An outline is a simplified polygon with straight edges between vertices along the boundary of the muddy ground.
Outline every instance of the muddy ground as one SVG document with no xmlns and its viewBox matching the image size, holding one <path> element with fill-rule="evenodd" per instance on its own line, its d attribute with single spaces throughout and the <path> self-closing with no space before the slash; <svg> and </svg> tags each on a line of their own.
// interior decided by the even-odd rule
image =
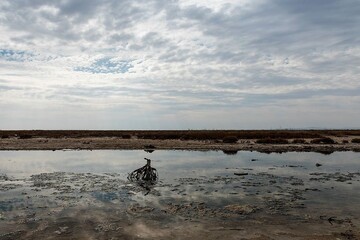
<svg viewBox="0 0 360 240">
<path fill-rule="evenodd" d="M 101 174 L 89 173 L 56 172 L 36 174 L 26 177 L 0 176 L 0 239 L 255 239 L 351 239 L 360 239 L 360 206 L 354 202 L 359 196 L 358 191 L 353 192 L 357 197 L 347 199 L 352 190 L 359 188 L 360 172 L 332 172 L 312 171 L 302 177 L 286 176 L 270 173 L 276 169 L 303 168 L 303 166 L 293 166 L 288 165 L 275 167 L 266 172 L 255 172 L 251 168 L 227 169 L 233 175 L 219 176 L 202 176 L 187 178 L 176 178 L 169 183 L 162 179 L 147 188 L 127 180 L 126 175 L 115 173 L 105 173 Z M 331 196 L 340 197 L 333 200 Z"/>
<path fill-rule="evenodd" d="M 320 188 L 309 188 L 303 180 L 293 177 L 286 178 L 268 174 L 252 174 L 241 177 L 223 177 L 192 179 L 179 179 L 176 184 L 158 183 L 149 193 L 139 186 L 129 183 L 117 174 L 81 174 L 57 172 L 52 173 L 33 175 L 28 179 L 13 179 L 4 177 L 1 191 L 18 190 L 21 194 L 0 202 L 2 210 L 0 224 L 0 239 L 152 239 L 216 239 L 220 238 L 224 239 L 359 239 L 359 216 L 355 213 L 333 210 L 314 212 L 307 203 L 308 192 L 324 191 Z M 194 201 L 188 195 L 195 194 L 211 195 L 207 186 L 215 183 L 219 185 L 231 185 L 231 195 L 244 195 L 243 200 L 220 203 L 208 201 Z M 337 181 L 349 183 L 358 181 L 360 173 L 346 174 L 318 174 L 310 181 Z M 224 189 L 220 187 L 215 192 L 224 193 Z"/>
</svg>

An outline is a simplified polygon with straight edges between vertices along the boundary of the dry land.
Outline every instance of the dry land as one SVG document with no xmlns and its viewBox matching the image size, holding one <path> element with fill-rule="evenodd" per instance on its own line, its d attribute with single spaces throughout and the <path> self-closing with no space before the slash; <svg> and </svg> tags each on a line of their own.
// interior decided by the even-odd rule
<svg viewBox="0 0 360 240">
<path fill-rule="evenodd" d="M 51 131 L 41 130 L 32 130 L 28 131 L 0 131 L 0 150 L 51 150 L 74 149 L 84 149 L 88 150 L 99 149 L 131 149 L 186 150 L 221 150 L 229 153 L 243 150 L 265 152 L 284 152 L 293 151 L 316 152 L 330 153 L 336 151 L 360 151 L 360 130 L 246 130 L 215 130 L 161 131 L 91 131 L 55 130 Z"/>
</svg>

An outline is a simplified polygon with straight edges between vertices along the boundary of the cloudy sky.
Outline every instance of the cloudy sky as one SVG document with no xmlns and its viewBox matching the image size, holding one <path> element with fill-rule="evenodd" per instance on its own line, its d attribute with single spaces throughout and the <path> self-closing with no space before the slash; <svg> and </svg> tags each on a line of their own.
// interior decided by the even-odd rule
<svg viewBox="0 0 360 240">
<path fill-rule="evenodd" d="M 360 2 L 356 0 L 216 0 L 209 1 L 195 0 L 0 0 L 0 129 L 260 129 L 295 128 L 360 128 Z"/>
</svg>

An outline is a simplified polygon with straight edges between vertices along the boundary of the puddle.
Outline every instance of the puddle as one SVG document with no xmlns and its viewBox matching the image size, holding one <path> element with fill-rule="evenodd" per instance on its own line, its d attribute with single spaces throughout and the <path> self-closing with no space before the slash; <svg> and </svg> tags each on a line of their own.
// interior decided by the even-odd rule
<svg viewBox="0 0 360 240">
<path fill-rule="evenodd" d="M 290 233 L 300 237 L 309 234 L 328 234 L 335 239 L 347 239 L 359 231 L 360 205 L 360 153 L 348 152 L 337 152 L 327 155 L 316 153 L 275 153 L 241 152 L 227 153 L 212 151 L 204 152 L 188 151 L 98 151 L 8 151 L 0 153 L 0 239 L 56 238 L 60 237 L 91 238 L 108 238 L 121 236 L 125 238 L 152 238 L 165 239 L 177 237 L 190 238 L 204 234 L 207 238 L 228 237 L 235 236 L 240 230 L 244 239 L 262 236 L 283 236 L 288 239 Z M 155 184 L 144 186 L 128 180 L 128 174 L 146 164 L 145 158 L 151 159 L 151 166 L 157 169 L 158 178 Z"/>
</svg>

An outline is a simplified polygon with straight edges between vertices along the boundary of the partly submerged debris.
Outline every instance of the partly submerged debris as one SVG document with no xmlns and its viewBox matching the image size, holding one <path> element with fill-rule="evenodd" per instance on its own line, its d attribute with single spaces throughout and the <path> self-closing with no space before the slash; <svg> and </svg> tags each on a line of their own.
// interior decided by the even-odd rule
<svg viewBox="0 0 360 240">
<path fill-rule="evenodd" d="M 156 169 L 152 167 L 151 166 L 151 160 L 147 158 L 143 158 L 146 160 L 147 160 L 147 164 L 144 166 L 140 168 L 135 170 L 129 174 L 128 179 L 132 182 L 138 182 L 136 183 L 142 184 L 144 183 L 152 185 L 156 183 L 158 179 L 158 174 Z"/>
<path fill-rule="evenodd" d="M 145 195 L 149 194 L 152 186 L 155 185 L 158 179 L 158 174 L 156 169 L 152 167 L 151 166 L 151 160 L 147 158 L 143 159 L 147 160 L 147 164 L 144 166 L 140 168 L 135 170 L 128 175 L 128 180 L 137 184 L 147 190 L 146 194 Z"/>
<path fill-rule="evenodd" d="M 148 153 L 151 153 L 155 151 L 156 150 L 150 149 L 145 149 L 144 151 Z"/>
</svg>

